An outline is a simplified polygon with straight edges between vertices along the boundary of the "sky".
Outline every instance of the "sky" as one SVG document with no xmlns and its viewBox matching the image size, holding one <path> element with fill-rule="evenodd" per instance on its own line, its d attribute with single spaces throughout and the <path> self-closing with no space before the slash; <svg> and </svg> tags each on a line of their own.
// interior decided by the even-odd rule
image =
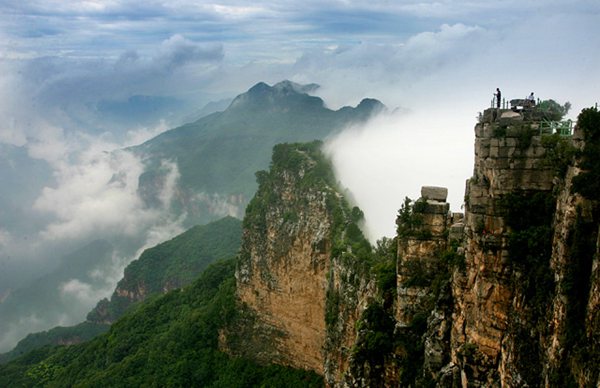
<svg viewBox="0 0 600 388">
<path fill-rule="evenodd" d="M 15 285 L 51 269 L 60 255 L 94 238 L 116 239 L 125 235 L 136 239 L 140 245 L 122 254 L 121 263 L 140 249 L 170 237 L 182 230 L 181 221 L 170 216 L 168 205 L 179 174 L 175 165 L 166 165 L 171 177 L 162 192 L 163 208 L 146 210 L 137 195 L 137 179 L 143 170 L 142 162 L 126 151 L 111 152 L 140 143 L 178 124 L 210 102 L 233 97 L 261 81 L 271 84 L 284 80 L 322 85 L 317 93 L 331 109 L 357 104 L 364 97 L 377 98 L 395 112 L 349 129 L 326 143 L 340 179 L 365 212 L 370 239 L 393 235 L 395 216 L 405 196 L 417 199 L 421 185 L 447 186 L 452 210 L 461 211 L 465 182 L 473 172 L 473 129 L 478 113 L 488 107 L 497 86 L 507 98 L 523 98 L 532 91 L 540 98 L 572 103 L 571 119 L 583 108 L 597 103 L 600 86 L 600 3 L 596 0 L 485 1 L 291 0 L 266 1 L 114 0 L 5 0 L 0 3 L 0 163 L 0 179 L 12 183 L 0 189 L 0 299 Z"/>
</svg>

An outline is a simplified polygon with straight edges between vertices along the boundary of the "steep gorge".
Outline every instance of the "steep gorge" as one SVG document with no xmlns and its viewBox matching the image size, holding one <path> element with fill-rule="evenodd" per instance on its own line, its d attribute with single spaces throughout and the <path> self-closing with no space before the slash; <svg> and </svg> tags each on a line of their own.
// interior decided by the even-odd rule
<svg viewBox="0 0 600 388">
<path fill-rule="evenodd" d="M 270 173 L 259 173 L 259 191 L 247 211 L 242 251 L 236 274 L 238 298 L 253 317 L 254 339 L 246 343 L 264 344 L 257 358 L 248 347 L 223 345 L 232 353 L 311 370 L 324 375 L 329 386 L 421 386 L 468 387 L 571 386 L 591 387 L 600 385 L 599 342 L 600 266 L 598 256 L 599 207 L 597 199 L 582 195 L 583 188 L 574 189 L 573 181 L 585 168 L 586 143 L 592 143 L 595 129 L 577 128 L 572 138 L 543 133 L 540 120 L 515 111 L 487 109 L 475 127 L 475 163 L 473 176 L 466 183 L 464 215 L 449 212 L 444 188 L 426 187 L 417 201 L 406 200 L 399 213 L 394 284 L 386 283 L 385 258 L 367 246 L 357 226 L 361 210 L 351 209 L 331 178 L 319 182 L 305 179 L 324 163 L 318 153 L 287 146 L 276 150 Z"/>
</svg>

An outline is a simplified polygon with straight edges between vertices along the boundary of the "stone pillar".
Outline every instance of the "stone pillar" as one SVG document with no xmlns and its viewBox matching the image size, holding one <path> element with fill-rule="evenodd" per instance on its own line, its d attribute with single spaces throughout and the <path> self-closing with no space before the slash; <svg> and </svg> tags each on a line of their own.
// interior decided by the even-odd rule
<svg viewBox="0 0 600 388">
<path fill-rule="evenodd" d="M 432 307 L 423 302 L 429 295 L 431 279 L 439 268 L 440 254 L 446 249 L 448 228 L 450 216 L 449 205 L 446 201 L 447 188 L 426 186 L 421 189 L 421 198 L 411 205 L 410 214 L 410 220 L 402 220 L 399 216 L 398 223 L 403 232 L 398 237 L 397 284 L 397 298 L 396 315 L 397 325 L 401 327 L 409 326 L 416 314 L 423 313 Z M 400 224 L 406 221 L 410 225 L 400 225 Z"/>
</svg>

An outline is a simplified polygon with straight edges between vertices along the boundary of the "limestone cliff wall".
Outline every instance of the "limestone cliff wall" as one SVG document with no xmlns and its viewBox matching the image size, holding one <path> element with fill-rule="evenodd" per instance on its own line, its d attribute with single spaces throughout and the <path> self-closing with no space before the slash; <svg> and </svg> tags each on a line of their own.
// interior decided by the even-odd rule
<svg viewBox="0 0 600 388">
<path fill-rule="evenodd" d="M 513 270 L 508 249 L 508 228 L 505 217 L 507 208 L 501 202 L 505 195 L 517 192 L 543 191 L 548 192 L 552 190 L 554 173 L 544 160 L 545 150 L 535 127 L 516 120 L 478 123 L 475 128 L 475 163 L 473 176 L 466 184 L 465 221 L 465 253 L 466 271 L 457 273 L 453 280 L 453 292 L 455 299 L 452 328 L 452 362 L 461 366 L 463 385 L 476 386 L 501 382 L 508 377 L 505 371 L 512 368 L 513 358 L 507 356 L 503 349 L 512 346 L 511 340 L 507 335 L 511 315 L 519 306 L 514 281 Z M 462 355 L 467 346 L 474 351 L 469 360 Z"/>
<path fill-rule="evenodd" d="M 273 362 L 311 370 L 323 375 L 332 384 L 340 380 L 347 367 L 350 350 L 355 340 L 355 323 L 373 291 L 372 283 L 364 275 L 350 244 L 356 251 L 368 244 L 356 224 L 362 213 L 349 207 L 344 197 L 336 187 L 331 167 L 320 152 L 318 144 L 308 145 L 283 145 L 275 150 L 271 170 L 259 174 L 259 190 L 247 209 L 242 245 L 236 276 L 238 297 L 247 314 L 253 317 L 251 321 L 252 330 L 243 329 L 248 335 L 242 341 L 253 346 L 237 346 L 224 339 L 222 347 L 230 352 L 254 358 L 262 362 Z"/>
<path fill-rule="evenodd" d="M 600 379 L 599 247 L 600 207 L 597 201 L 585 198 L 573 190 L 573 179 L 582 171 L 572 149 L 584 149 L 583 133 L 576 131 L 573 138 L 541 135 L 538 122 L 524 119 L 523 115 L 510 111 L 487 110 L 475 128 L 475 162 L 473 175 L 466 183 L 464 220 L 455 220 L 442 203 L 431 201 L 426 195 L 410 205 L 410 211 L 400 209 L 398 234 L 397 291 L 394 303 L 394 346 L 388 353 L 383 370 L 394 369 L 389 378 L 376 378 L 371 371 L 378 363 L 351 370 L 353 386 L 515 387 L 532 386 L 556 387 L 561 386 L 597 387 Z"/>
<path fill-rule="evenodd" d="M 280 176 L 277 187 L 272 188 L 280 200 L 265 209 L 263 228 L 249 228 L 244 231 L 242 247 L 243 255 L 237 273 L 239 299 L 257 314 L 258 321 L 275 329 L 279 334 L 275 340 L 274 351 L 278 362 L 323 373 L 323 356 L 322 352 L 326 331 L 324 318 L 328 271 L 330 267 L 331 241 L 331 217 L 326 206 L 327 191 L 308 190 L 298 191 L 296 181 L 299 177 L 286 171 Z"/>
<path fill-rule="evenodd" d="M 519 116 L 506 112 L 508 117 L 485 120 L 475 126 L 475 165 L 473 177 L 467 182 L 465 199 L 465 270 L 453 273 L 452 288 L 453 306 L 451 344 L 451 363 L 459 367 L 462 386 L 544 386 L 549 387 L 573 384 L 584 387 L 597 385 L 598 369 L 589 359 L 598 360 L 597 288 L 598 234 L 598 204 L 573 192 L 572 180 L 580 171 L 577 160 L 573 158 L 564 178 L 556 169 L 555 158 L 560 145 L 539 135 L 537 122 L 522 122 Z M 582 134 L 576 131 L 574 137 L 560 140 L 568 147 L 582 148 Z"/>
</svg>

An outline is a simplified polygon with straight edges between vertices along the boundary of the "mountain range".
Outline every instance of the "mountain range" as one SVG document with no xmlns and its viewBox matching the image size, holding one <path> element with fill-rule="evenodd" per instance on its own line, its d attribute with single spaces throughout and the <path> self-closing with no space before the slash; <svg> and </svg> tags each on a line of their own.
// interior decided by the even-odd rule
<svg viewBox="0 0 600 388">
<path fill-rule="evenodd" d="M 162 163 L 165 159 L 176 163 L 180 175 L 177 198 L 173 206 L 174 210 L 188 214 L 187 224 L 192 225 L 201 221 L 225 215 L 242 216 L 244 207 L 257 188 L 254 173 L 268 167 L 272 148 L 278 143 L 321 140 L 353 124 L 360 124 L 386 108 L 380 101 L 366 98 L 355 107 L 346 107 L 336 110 L 328 109 L 321 98 L 306 94 L 319 88 L 316 84 L 300 85 L 286 80 L 271 86 L 261 82 L 235 98 L 225 111 L 213 113 L 194 122 L 168 131 L 140 145 L 129 149 L 145 160 L 147 168 L 140 178 L 139 192 L 149 205 L 160 204 L 160 191 L 166 178 L 166 172 Z"/>
</svg>

